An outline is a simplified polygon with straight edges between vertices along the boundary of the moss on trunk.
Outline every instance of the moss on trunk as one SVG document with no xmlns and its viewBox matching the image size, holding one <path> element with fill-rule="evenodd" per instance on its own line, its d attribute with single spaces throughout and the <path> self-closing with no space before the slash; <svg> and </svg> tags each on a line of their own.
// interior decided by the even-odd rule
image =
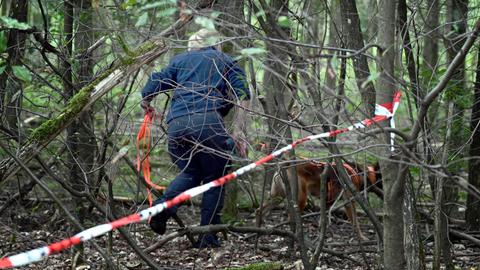
<svg viewBox="0 0 480 270">
<path fill-rule="evenodd" d="M 70 99 L 67 105 L 59 115 L 52 119 L 46 121 L 33 131 L 29 137 L 28 142 L 31 143 L 40 143 L 48 139 L 48 138 L 64 128 L 67 124 L 83 110 L 90 100 L 91 94 L 100 83 L 109 76 L 114 73 L 115 70 L 123 70 L 134 64 L 136 59 L 140 56 L 145 54 L 161 45 L 156 42 L 146 42 L 134 50 L 127 56 L 123 57 L 119 60 L 118 64 L 102 73 L 92 82 L 84 87 Z"/>
<path fill-rule="evenodd" d="M 33 131 L 29 137 L 28 141 L 32 143 L 41 142 L 53 135 L 64 127 L 69 121 L 80 113 L 84 108 L 90 100 L 90 96 L 93 91 L 98 84 L 112 73 L 115 69 L 109 69 L 96 78 L 93 82 L 89 84 L 84 87 L 75 95 L 70 99 L 67 105 L 60 114 L 56 117 L 52 119 L 46 121 Z"/>
</svg>

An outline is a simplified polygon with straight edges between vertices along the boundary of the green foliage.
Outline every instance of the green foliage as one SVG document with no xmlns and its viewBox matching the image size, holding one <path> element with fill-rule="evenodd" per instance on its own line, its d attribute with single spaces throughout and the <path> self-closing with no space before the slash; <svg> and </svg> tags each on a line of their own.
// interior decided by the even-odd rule
<svg viewBox="0 0 480 270">
<path fill-rule="evenodd" d="M 12 70 L 14 75 L 19 79 L 23 81 L 27 82 L 31 81 L 32 78 L 31 77 L 30 71 L 25 68 L 26 67 L 20 66 L 12 66 Z"/>
<path fill-rule="evenodd" d="M 256 18 L 257 17 L 261 17 L 266 15 L 265 11 L 263 10 L 264 9 L 260 10 L 254 14 Z"/>
<path fill-rule="evenodd" d="M 119 86 L 117 86 L 113 88 L 110 92 L 110 97 L 112 97 L 112 98 L 121 96 L 126 93 L 124 93 L 124 88 Z"/>
<path fill-rule="evenodd" d="M 149 3 L 143 3 L 147 1 L 127 1 L 122 4 L 122 9 L 129 10 L 135 10 L 139 15 L 136 20 L 135 27 L 141 27 L 147 25 L 149 18 L 155 17 L 161 20 L 155 22 L 161 24 L 166 23 L 172 19 L 171 17 L 178 9 L 176 4 L 176 0 L 162 0 L 160 1 L 156 1 Z M 138 9 L 133 9 L 138 6 Z"/>
<path fill-rule="evenodd" d="M 40 126 L 34 130 L 28 139 L 31 142 L 42 142 L 59 131 L 60 127 L 65 125 L 75 117 L 76 117 L 79 112 L 83 110 L 84 107 L 90 99 L 91 92 L 95 89 L 96 85 L 99 83 L 109 75 L 115 70 L 115 68 L 111 68 L 100 75 L 95 81 L 88 85 L 82 88 L 73 98 L 69 100 L 68 104 L 60 114 L 56 117 L 45 122 Z"/>
<path fill-rule="evenodd" d="M 47 115 L 52 113 L 57 112 L 62 109 L 60 100 L 61 100 L 61 96 L 57 92 L 52 92 L 50 88 L 42 84 L 38 84 L 34 82 L 29 83 L 25 84 L 23 95 L 24 96 L 23 103 L 24 108 L 30 108 L 30 106 L 38 107 L 37 112 L 42 115 Z M 53 85 L 59 84 L 53 80 L 50 83 Z"/>
<path fill-rule="evenodd" d="M 158 18 L 169 17 L 173 15 L 177 10 L 177 8 L 175 7 L 171 7 L 169 8 L 168 8 L 160 10 L 156 13 L 156 17 Z"/>
<path fill-rule="evenodd" d="M 381 209 L 383 207 L 384 203 L 385 202 L 376 195 L 371 193 L 369 193 L 368 196 L 368 201 L 370 205 L 373 209 Z"/>
<path fill-rule="evenodd" d="M 339 70 L 339 65 L 340 67 L 339 63 L 338 56 L 339 55 L 335 54 L 334 55 L 329 61 L 329 63 L 332 69 L 335 71 Z"/>
<path fill-rule="evenodd" d="M 49 25 L 49 30 L 52 35 L 58 35 L 63 32 L 63 12 L 57 11 L 59 12 L 52 12 L 54 13 L 50 15 L 49 20 L 50 18 Z M 51 43 L 56 44 L 57 42 L 57 39 L 52 39 L 53 42 Z M 59 44 L 61 43 L 59 42 L 57 43 Z"/>
<path fill-rule="evenodd" d="M 0 35 L 0 53 L 2 53 L 6 51 L 7 47 L 7 40 L 6 36 L 4 32 L 1 32 Z"/>
<path fill-rule="evenodd" d="M 58 116 L 45 122 L 39 127 L 33 131 L 29 138 L 29 142 L 42 142 L 59 131 L 60 128 L 68 123 L 82 111 L 90 99 L 90 95 L 97 85 L 104 79 L 117 69 L 124 69 L 134 62 L 137 57 L 153 49 L 157 45 L 152 42 L 146 42 L 133 51 L 128 56 L 120 58 L 120 64 L 105 71 L 101 74 L 92 82 L 83 88 L 71 99 L 69 101 L 67 105 Z"/>
<path fill-rule="evenodd" d="M 240 50 L 240 54 L 243 56 L 251 57 L 255 55 L 258 55 L 266 53 L 266 50 L 264 48 L 258 47 L 253 47 L 249 48 L 245 48 Z"/>
<path fill-rule="evenodd" d="M 460 189 L 458 193 L 459 199 L 462 202 L 466 202 L 468 194 L 466 191 L 461 190 Z"/>
<path fill-rule="evenodd" d="M 124 45 L 124 49 L 127 55 L 127 56 L 121 58 L 120 62 L 121 61 L 124 67 L 128 66 L 133 63 L 136 58 L 151 50 L 158 45 L 152 42 L 146 42 L 133 51 L 130 50 L 126 44 L 125 42 Z"/>
<path fill-rule="evenodd" d="M 376 81 L 380 76 L 381 73 L 377 72 L 374 72 L 372 71 L 365 81 L 361 84 L 361 87 L 364 88 L 370 83 L 372 83 Z"/>
<path fill-rule="evenodd" d="M 100 7 L 100 0 L 91 0 L 91 2 L 92 8 L 97 9 Z"/>
<path fill-rule="evenodd" d="M 412 176 L 412 177 L 417 178 L 420 176 L 421 171 L 419 167 L 413 167 L 413 166 L 409 168 L 410 172 Z"/>
<path fill-rule="evenodd" d="M 125 2 L 120 5 L 120 7 L 124 10 L 125 10 L 135 7 L 137 5 L 137 1 L 135 0 L 126 0 Z"/>
<path fill-rule="evenodd" d="M 145 25 L 148 21 L 148 14 L 147 12 L 143 12 L 145 13 L 141 13 L 143 14 L 138 18 L 136 23 L 135 26 L 138 27 Z"/>
<path fill-rule="evenodd" d="M 248 211 L 250 212 L 254 210 L 260 206 L 256 203 L 252 202 L 252 200 L 247 196 L 242 196 L 238 202 L 238 209 Z"/>
<path fill-rule="evenodd" d="M 281 15 L 283 16 L 279 16 L 277 22 L 279 26 L 288 28 L 292 26 L 292 23 L 290 19 L 288 18 L 290 17 L 285 16 Z"/>
<path fill-rule="evenodd" d="M 195 23 L 203 28 L 211 30 L 215 30 L 215 26 L 214 22 L 211 18 L 205 17 L 195 17 L 194 21 Z"/>
<path fill-rule="evenodd" d="M 227 211 L 223 210 L 221 217 L 221 222 L 224 224 L 235 224 L 238 220 L 236 216 L 229 213 L 229 211 Z"/>
<path fill-rule="evenodd" d="M 452 121 L 451 134 L 451 141 L 449 142 L 452 146 L 457 145 L 463 144 L 467 138 L 467 134 L 471 131 L 469 125 L 465 125 L 464 119 L 459 117 L 454 117 Z M 447 168 L 452 172 L 457 172 L 466 167 L 468 163 L 466 160 L 458 160 L 462 155 L 461 151 L 455 150 L 453 152 L 449 153 L 448 162 L 451 163 Z"/>
<path fill-rule="evenodd" d="M 166 6 L 172 5 L 176 5 L 176 0 L 163 0 L 161 1 L 157 1 L 153 3 L 150 3 L 145 5 L 138 10 L 142 11 L 157 8 L 162 8 Z"/>
<path fill-rule="evenodd" d="M 13 29 L 26 30 L 31 28 L 31 26 L 23 22 L 19 22 L 19 21 L 13 18 L 5 16 L 0 16 L 0 26 L 3 28 L 9 28 Z"/>
<path fill-rule="evenodd" d="M 454 102 L 455 104 L 459 109 L 464 110 L 468 109 L 471 105 L 472 101 L 472 97 L 470 92 L 468 91 L 471 89 L 467 89 L 462 85 L 457 85 L 451 85 L 445 92 L 445 96 L 446 100 L 449 100 Z"/>
<path fill-rule="evenodd" d="M 87 88 L 75 95 L 69 102 L 69 103 L 59 116 L 45 122 L 39 127 L 33 131 L 29 138 L 29 141 L 41 142 L 46 139 L 50 136 L 54 135 L 63 125 L 65 125 L 83 109 L 84 105 L 88 102 L 92 89 Z"/>
</svg>

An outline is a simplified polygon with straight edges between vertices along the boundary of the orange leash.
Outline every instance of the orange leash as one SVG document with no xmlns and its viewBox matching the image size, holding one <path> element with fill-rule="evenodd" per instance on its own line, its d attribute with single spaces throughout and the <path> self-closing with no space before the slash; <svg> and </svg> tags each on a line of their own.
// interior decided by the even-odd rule
<svg viewBox="0 0 480 270">
<path fill-rule="evenodd" d="M 161 186 L 154 184 L 151 180 L 151 169 L 149 161 L 149 155 L 151 148 L 151 129 L 153 117 L 153 112 L 151 113 L 146 113 L 143 121 L 139 131 L 137 135 L 137 170 L 143 172 L 143 176 L 146 182 L 150 187 L 159 190 L 163 190 L 167 188 L 165 186 Z M 151 189 L 147 188 L 147 198 L 151 207 L 153 202 L 151 193 Z M 144 157 L 142 160 L 140 152 L 144 150 Z"/>
</svg>

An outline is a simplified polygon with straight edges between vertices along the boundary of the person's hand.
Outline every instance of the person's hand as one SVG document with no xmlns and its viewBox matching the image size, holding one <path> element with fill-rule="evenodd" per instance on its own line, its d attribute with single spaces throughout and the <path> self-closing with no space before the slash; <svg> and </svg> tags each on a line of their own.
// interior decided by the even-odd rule
<svg viewBox="0 0 480 270">
<path fill-rule="evenodd" d="M 140 104 L 141 108 L 143 109 L 145 114 L 150 114 L 154 112 L 154 108 L 150 105 L 150 101 L 144 100 L 142 100 Z"/>
</svg>

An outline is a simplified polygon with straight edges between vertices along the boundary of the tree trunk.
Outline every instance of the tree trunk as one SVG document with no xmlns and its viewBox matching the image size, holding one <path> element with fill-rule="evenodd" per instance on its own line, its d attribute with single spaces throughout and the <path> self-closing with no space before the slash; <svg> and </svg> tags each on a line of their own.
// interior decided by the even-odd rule
<svg viewBox="0 0 480 270">
<path fill-rule="evenodd" d="M 423 83 L 426 86 L 430 84 L 433 77 L 435 73 L 437 67 L 438 57 L 438 37 L 439 17 L 439 13 L 440 9 L 439 0 L 427 0 L 426 19 L 424 28 L 425 34 L 425 39 L 423 43 L 423 49 L 422 53 L 423 59 L 423 68 L 425 72 L 422 73 Z"/>
<path fill-rule="evenodd" d="M 361 26 L 355 0 L 342 0 L 340 3 L 340 9 L 341 9 L 344 27 L 346 34 L 347 45 L 349 49 L 359 50 L 365 47 L 363 36 L 361 30 Z M 353 57 L 353 64 L 357 85 L 361 95 L 365 111 L 368 116 L 373 116 L 375 104 L 375 87 L 371 81 L 364 85 L 370 75 L 370 70 L 368 64 L 367 59 L 363 54 Z"/>
<path fill-rule="evenodd" d="M 422 56 L 423 60 L 420 72 L 421 87 L 417 87 L 417 90 L 415 102 L 417 109 L 420 105 L 419 102 L 427 95 L 427 89 L 430 89 L 436 82 L 438 77 L 437 75 L 438 55 L 439 51 L 438 46 L 439 32 L 438 34 L 440 7 L 439 0 L 427 0 L 425 27 L 425 38 L 423 44 Z M 435 112 L 437 111 L 439 104 L 435 102 L 431 111 L 430 116 L 426 119 L 425 124 L 422 128 L 425 136 L 422 135 L 423 153 L 428 164 L 433 164 L 436 162 L 434 156 L 433 150 L 431 146 L 433 132 L 432 134 L 431 129 L 432 123 L 436 120 L 437 116 Z M 435 174 L 427 170 L 422 170 L 422 174 L 424 174 L 428 180 L 433 196 L 435 196 L 436 178 Z"/>
<path fill-rule="evenodd" d="M 448 232 L 447 213 L 445 213 L 445 193 L 446 195 L 445 183 L 448 178 L 446 177 L 437 177 L 435 189 L 434 228 L 434 238 L 435 242 L 434 249 L 434 260 L 432 269 L 437 270 L 441 270 L 441 260 L 442 254 L 446 265 L 453 262 L 452 261 L 450 249 L 450 245 L 448 237 Z M 454 108 L 453 102 L 447 102 L 446 116 L 447 122 L 446 129 L 446 133 L 444 141 L 447 145 L 451 143 L 452 125 L 453 120 L 452 118 L 453 106 Z M 441 163 L 445 165 L 448 161 L 448 147 L 445 147 L 442 154 Z"/>
<path fill-rule="evenodd" d="M 438 83 L 425 97 L 420 103 L 419 109 L 417 113 L 417 119 L 414 123 L 410 133 L 408 136 L 408 140 L 406 144 L 408 151 L 414 151 L 415 147 L 415 141 L 417 140 L 422 128 L 426 121 L 428 111 L 431 105 L 446 88 L 448 83 L 456 73 L 455 73 L 458 68 L 461 67 L 464 62 L 466 56 L 469 51 L 477 38 L 480 31 L 480 22 L 477 21 L 473 30 L 471 34 L 467 35 L 468 38 L 463 45 L 453 60 L 448 66 L 443 77 Z M 405 175 L 406 171 L 403 167 L 400 173 Z"/>
<path fill-rule="evenodd" d="M 444 161 L 447 166 L 450 162 L 461 159 L 464 155 L 463 150 L 458 148 L 460 142 L 465 141 L 464 124 L 463 118 L 465 110 L 469 108 L 468 95 L 465 80 L 465 60 L 460 65 L 455 71 L 446 89 L 446 100 L 449 104 L 448 110 L 452 109 L 451 130 L 447 131 L 451 133 L 446 143 L 447 151 L 447 155 Z M 447 48 L 447 57 L 450 63 L 462 47 L 466 39 L 468 4 L 468 0 L 449 0 L 447 6 Z M 446 223 L 449 216 L 457 212 L 456 205 L 458 198 L 458 188 L 452 178 L 445 178 L 443 184 L 437 184 L 437 187 L 444 187 L 443 192 L 436 191 L 437 194 L 443 194 L 444 198 L 437 198 L 437 202 L 443 202 L 440 206 L 441 214 L 436 216 L 442 224 L 438 225 L 442 228 L 441 237 L 441 243 L 443 258 L 446 269 L 454 269 L 451 251 L 451 243 L 448 238 L 448 227 Z M 456 165 L 449 165 L 448 169 L 451 174 L 455 175 L 461 170 L 462 164 L 457 162 Z"/>
<path fill-rule="evenodd" d="M 345 34 L 344 25 L 342 22 L 342 16 L 340 6 L 340 2 L 336 1 L 331 1 L 329 8 L 330 13 L 329 28 L 328 43 L 327 43 L 329 47 L 340 48 L 346 48 L 345 40 L 346 36 Z M 343 93 L 339 93 L 339 91 L 336 91 L 338 78 L 337 74 L 339 70 L 334 70 L 330 63 L 327 66 L 325 74 L 325 86 L 328 90 L 323 93 L 326 97 L 329 97 L 335 100 L 334 95 L 329 93 L 335 93 L 343 95 Z M 339 114 L 339 110 L 334 106 L 332 101 L 331 112 L 332 114 L 337 115 Z M 315 91 L 318 96 L 314 97 L 319 103 L 321 100 L 320 91 Z M 342 65 L 346 60 L 346 59 L 342 60 Z M 334 126 L 337 123 L 333 123 Z"/>
<path fill-rule="evenodd" d="M 471 135 L 472 140 L 470 145 L 469 156 L 473 158 L 469 160 L 468 167 L 468 183 L 473 188 L 480 189 L 480 159 L 478 158 L 480 155 L 480 51 L 479 49 L 477 58 L 476 79 L 474 87 L 474 99 L 472 109 L 470 124 Z M 479 212 L 480 199 L 473 192 L 469 192 L 467 196 L 465 219 L 467 224 L 467 229 L 474 231 L 480 231 L 480 210 Z"/>
<path fill-rule="evenodd" d="M 407 269 L 412 270 L 417 270 L 422 269 L 426 266 L 420 264 L 425 260 L 421 256 L 423 248 L 421 245 L 418 229 L 417 220 L 416 196 L 412 178 L 408 176 L 405 187 L 404 208 L 403 218 L 404 220 L 404 228 L 406 263 Z M 398 24 L 399 32 L 405 54 L 406 62 L 411 88 L 413 93 L 419 93 L 418 76 L 411 42 L 410 41 L 409 24 L 407 20 L 407 5 L 406 0 L 399 0 L 398 7 Z M 401 52 L 400 55 L 404 55 Z"/>
<path fill-rule="evenodd" d="M 20 142 L 20 132 L 17 123 L 20 112 L 21 103 L 23 94 L 17 94 L 23 91 L 22 83 L 20 79 L 16 78 L 13 74 L 12 67 L 15 66 L 20 65 L 25 53 L 25 46 L 27 34 L 16 29 L 12 29 L 8 31 L 7 42 L 7 48 L 6 52 L 8 55 L 6 63 L 6 69 L 0 77 L 0 124 L 4 126 L 16 135 L 16 139 Z M 19 0 L 17 1 L 12 1 L 10 9 L 10 16 L 20 22 L 27 22 L 28 16 L 28 0 Z M 8 6 L 5 2 L 4 6 Z"/>
<path fill-rule="evenodd" d="M 74 152 L 77 165 L 72 168 L 70 176 L 72 183 L 76 181 L 80 188 L 88 190 L 87 183 L 93 183 L 93 174 L 91 171 L 94 166 L 95 158 L 97 150 L 97 143 L 94 131 L 93 111 L 91 108 L 81 113 L 76 121 L 69 127 L 74 130 L 75 136 L 73 148 L 78 151 Z M 77 32 L 75 35 L 75 55 L 83 55 L 78 61 L 78 69 L 76 76 L 75 87 L 80 88 L 92 81 L 93 74 L 94 58 L 93 54 L 84 54 L 94 42 L 94 38 L 92 29 L 92 18 L 91 1 L 83 0 L 78 0 L 75 9 L 75 17 L 78 18 Z"/>
<path fill-rule="evenodd" d="M 244 20 L 244 13 L 243 8 L 244 4 L 244 0 L 219 0 L 214 3 L 213 9 L 222 13 L 219 17 L 219 25 L 218 29 L 224 36 L 229 37 L 240 36 L 244 35 L 239 26 Z M 225 221 L 236 221 L 238 216 L 238 208 L 237 204 L 240 187 L 238 181 L 232 181 L 226 185 L 226 189 L 225 202 L 222 217 Z M 235 55 L 234 44 L 230 42 L 222 45 L 222 51 L 230 55 Z M 231 112 L 225 124 L 230 127 L 229 129 L 235 128 L 235 123 L 232 123 L 232 113 Z M 241 65 L 245 67 L 245 63 L 240 63 Z M 238 108 L 234 108 L 236 111 Z"/>
<path fill-rule="evenodd" d="M 321 24 L 324 20 L 320 17 L 321 11 L 327 7 L 330 12 L 330 18 L 328 26 L 329 35 L 328 46 L 333 48 L 340 47 L 344 47 L 341 34 L 342 25 L 338 1 L 332 1 L 330 7 L 324 1 L 318 0 L 313 1 L 306 1 L 304 5 L 304 11 L 308 17 L 307 33 L 305 39 L 307 43 L 315 43 L 319 40 L 323 41 L 322 26 Z M 301 90 L 309 94 L 316 108 L 315 114 L 321 114 L 326 115 L 324 107 L 331 105 L 331 114 L 337 116 L 339 111 L 334 108 L 335 101 L 330 104 L 325 104 L 322 100 L 321 91 L 322 87 L 316 75 L 320 73 L 319 70 L 321 66 L 320 60 L 316 60 L 310 68 L 308 61 L 302 64 L 298 63 L 296 73 L 299 74 L 300 80 Z M 318 222 L 318 233 L 317 241 L 314 252 L 310 259 L 311 267 L 316 269 L 319 262 L 319 258 L 322 252 L 326 238 L 327 226 L 327 212 L 326 203 L 327 199 L 326 190 L 327 176 L 333 168 L 329 165 L 320 177 L 320 193 L 319 197 L 320 203 L 320 214 Z M 336 88 L 338 77 L 332 74 L 338 74 L 338 70 L 333 70 L 334 66 L 328 65 L 325 75 L 325 83 L 324 87 L 328 88 L 325 92 L 326 96 L 331 96 L 334 101 L 334 95 L 329 94 L 337 92 Z M 317 116 L 316 119 L 321 121 L 324 129 L 330 131 L 329 124 L 336 125 L 335 121 L 332 123 L 327 123 Z M 314 50 L 305 48 L 303 51 L 305 55 L 310 54 L 315 54 Z M 342 68 L 344 68 L 345 59 L 342 59 Z M 344 93 L 339 93 L 340 97 Z"/>
<path fill-rule="evenodd" d="M 423 247 L 420 242 L 421 237 L 418 230 L 417 219 L 418 213 L 416 205 L 417 200 L 416 200 L 413 180 L 409 174 L 406 180 L 404 202 L 404 214 L 403 212 L 404 226 L 405 249 L 406 259 L 406 269 L 411 270 L 425 270 L 424 258 L 423 254 L 424 254 Z"/>
<path fill-rule="evenodd" d="M 65 1 L 65 9 L 64 24 L 66 36 L 66 50 L 67 56 L 64 62 L 64 87 L 66 95 L 69 99 L 78 93 L 78 89 L 82 87 L 92 80 L 94 62 L 91 54 L 84 54 L 94 42 L 93 33 L 91 29 L 92 21 L 91 1 L 83 0 L 79 0 L 74 2 Z M 93 113 L 91 108 L 82 112 L 67 129 L 67 144 L 69 148 L 69 155 L 68 159 L 70 164 L 69 181 L 73 189 L 84 192 L 89 192 L 89 185 L 93 183 L 94 176 L 92 170 L 94 165 L 97 146 L 94 130 Z M 86 212 L 88 208 L 84 199 L 75 197 L 72 199 L 75 215 L 82 225 L 86 217 Z M 72 264 L 72 269 L 83 262 L 83 249 L 80 245 L 76 250 Z M 75 73 L 72 63 L 66 61 L 74 61 L 73 55 L 82 55 L 82 59 L 78 59 L 78 69 Z M 75 54 L 72 48 L 75 43 Z M 76 29 L 75 36 L 74 33 L 74 24 Z"/>
<path fill-rule="evenodd" d="M 378 23 L 377 19 L 378 9 L 378 5 L 377 0 L 368 0 L 367 9 L 368 7 L 368 13 L 370 17 L 366 19 L 368 20 L 367 28 L 367 43 L 376 43 L 376 41 L 378 33 Z"/>
<path fill-rule="evenodd" d="M 72 1 L 64 1 L 64 27 L 65 41 L 64 54 L 65 58 L 62 63 L 63 69 L 63 86 L 66 99 L 65 103 L 74 96 L 76 92 L 73 86 L 73 66 L 71 62 L 73 54 L 74 7 Z M 86 181 L 83 174 L 79 174 L 83 169 L 78 167 L 80 166 L 78 158 L 78 127 L 75 120 L 67 129 L 67 137 L 66 142 L 68 149 L 67 163 L 69 168 L 69 181 L 72 188 L 78 191 L 84 191 Z M 83 225 L 84 217 L 83 213 L 85 208 L 82 204 L 82 199 L 77 197 L 73 197 L 69 206 L 74 217 Z M 83 245 L 81 244 L 72 249 L 71 269 L 75 269 L 78 265 L 83 263 Z M 77 233 L 77 231 L 72 231 L 71 233 Z"/>
<path fill-rule="evenodd" d="M 407 5 L 406 0 L 399 0 L 398 7 L 398 11 L 399 33 L 402 41 L 403 49 L 405 52 L 405 59 L 407 67 L 408 75 L 410 80 L 410 84 L 412 89 L 412 92 L 418 94 L 419 93 L 418 76 L 416 68 L 416 65 L 411 42 L 409 30 L 409 22 L 407 21 L 408 17 L 407 12 Z M 399 55 L 403 55 L 402 53 Z"/>
<path fill-rule="evenodd" d="M 427 95 L 426 89 L 430 89 L 431 85 L 435 83 L 436 73 L 438 62 L 438 40 L 439 14 L 440 10 L 439 5 L 439 0 L 428 0 L 426 9 L 425 34 L 425 39 L 423 43 L 423 50 L 422 54 L 423 62 L 420 68 L 421 87 L 417 87 L 415 103 L 418 110 L 420 101 Z M 422 139 L 423 149 L 423 153 L 428 164 L 435 164 L 434 154 L 431 145 L 432 138 L 431 126 L 437 115 L 427 118 L 425 123 L 422 128 L 425 135 Z M 427 170 L 423 170 L 422 174 L 426 175 L 434 197 L 435 196 L 436 176 L 435 174 Z M 437 103 L 435 103 L 432 111 L 436 111 Z"/>
<path fill-rule="evenodd" d="M 94 131 L 93 118 L 93 113 L 90 108 L 80 114 L 77 120 L 74 121 L 68 129 L 69 137 L 70 152 L 72 153 L 72 166 L 70 172 L 70 181 L 74 187 L 84 191 L 87 187 L 87 183 L 93 183 L 91 170 L 94 164 L 97 147 Z M 74 40 L 75 46 L 75 54 L 80 54 L 86 51 L 94 42 L 93 35 L 93 31 L 91 30 L 92 20 L 90 1 L 84 0 L 78 0 L 75 9 L 75 18 L 78 18 L 77 29 Z M 78 62 L 78 70 L 76 73 L 76 79 L 74 84 L 76 88 L 81 88 L 92 80 L 94 60 L 91 54 L 82 55 Z M 78 94 L 77 90 L 73 88 L 73 94 Z"/>
<path fill-rule="evenodd" d="M 389 147 L 382 147 L 379 151 L 380 156 L 384 157 L 389 159 L 380 161 L 384 191 L 384 266 L 391 270 L 399 269 L 405 269 L 405 262 L 403 234 L 403 215 L 404 180 L 399 173 L 399 165 L 389 160 L 394 158 Z M 377 103 L 391 102 L 395 91 L 394 74 L 395 46 L 395 14 L 397 1 L 393 0 L 379 1 L 379 14 L 378 18 L 380 30 L 378 36 L 378 42 L 384 51 L 378 69 L 381 73 L 377 85 Z M 379 143 L 386 145 L 390 145 L 390 135 L 387 133 L 379 136 Z M 382 126 L 388 125 L 388 122 L 383 122 Z"/>
<path fill-rule="evenodd" d="M 8 13 L 10 9 L 10 2 L 13 0 L 3 0 L 1 6 L 1 11 L 0 9 L 1 14 L 0 15 L 4 16 L 8 16 Z"/>
<path fill-rule="evenodd" d="M 438 62 L 438 41 L 439 15 L 440 9 L 439 4 L 439 0 L 428 0 L 426 10 L 425 33 L 425 39 L 423 43 L 423 48 L 422 55 L 423 61 L 420 72 L 421 76 L 421 86 L 416 89 L 420 91 L 416 95 L 415 105 L 419 108 L 419 101 L 425 97 L 427 93 L 426 89 L 430 89 L 436 80 L 436 73 Z M 432 164 L 435 163 L 431 146 L 431 129 L 430 131 L 431 122 L 435 120 L 436 115 L 425 120 L 427 120 L 423 128 L 425 135 L 422 142 L 424 154 L 428 164 Z M 424 174 L 427 176 L 432 192 L 435 193 L 436 176 L 427 170 L 424 170 Z M 439 105 L 435 103 L 435 108 Z M 430 111 L 437 111 L 434 109 Z"/>
<path fill-rule="evenodd" d="M 288 144 L 292 142 L 292 133 L 289 126 L 275 119 L 279 119 L 288 120 L 289 114 L 286 105 L 286 97 L 289 93 L 285 83 L 288 79 L 287 77 L 288 71 L 285 67 L 289 65 L 284 61 L 288 61 L 285 57 L 285 50 L 289 50 L 278 43 L 267 42 L 268 59 L 264 62 L 268 68 L 265 70 L 264 81 L 266 97 L 266 104 L 267 114 L 273 117 L 268 120 L 272 138 L 283 138 L 284 138 Z M 297 204 L 298 188 L 297 176 L 294 167 L 290 166 L 286 169 L 289 181 L 285 181 L 285 185 L 287 192 L 287 203 L 295 231 L 296 240 L 300 248 L 301 258 L 305 269 L 310 270 L 311 268 L 310 261 L 304 241 L 303 228 L 300 215 Z M 268 24 L 263 23 L 262 27 L 268 37 L 279 38 L 290 37 L 290 29 L 285 27 L 279 27 L 277 23 L 278 17 L 282 15 L 288 15 L 288 0 L 271 0 L 268 6 L 265 1 L 261 0 L 260 3 L 266 14 L 266 20 Z M 295 154 L 293 151 L 286 155 L 290 159 L 294 159 Z M 273 147 L 277 145 L 276 139 L 269 144 Z"/>
<path fill-rule="evenodd" d="M 422 80 L 421 84 L 423 89 L 429 89 L 431 85 L 437 80 L 438 50 L 438 37 L 439 17 L 440 7 L 439 0 L 428 0 L 426 10 L 425 33 L 425 38 L 423 46 L 423 61 L 421 75 Z M 439 261 L 442 240 L 446 232 L 441 231 L 446 229 L 445 223 L 445 217 L 442 213 L 442 207 L 436 207 L 435 225 L 438 229 L 434 236 L 436 244 L 434 258 L 434 269 Z M 436 115 L 432 114 L 432 117 L 426 119 L 425 125 L 422 128 L 425 135 L 422 140 L 423 146 L 423 153 L 428 164 L 435 164 L 436 162 L 434 155 L 434 151 L 431 146 L 432 139 L 431 122 L 435 120 Z M 443 179 L 438 177 L 433 173 L 427 170 L 423 170 L 423 174 L 427 177 L 433 197 L 438 202 L 442 203 L 445 201 L 441 198 L 437 198 L 437 194 L 443 194 L 443 190 L 438 190 L 438 186 L 443 189 Z M 427 91 L 418 88 L 416 101 L 417 109 L 420 105 L 419 102 L 427 95 Z M 433 111 L 440 105 L 435 103 Z"/>
</svg>

